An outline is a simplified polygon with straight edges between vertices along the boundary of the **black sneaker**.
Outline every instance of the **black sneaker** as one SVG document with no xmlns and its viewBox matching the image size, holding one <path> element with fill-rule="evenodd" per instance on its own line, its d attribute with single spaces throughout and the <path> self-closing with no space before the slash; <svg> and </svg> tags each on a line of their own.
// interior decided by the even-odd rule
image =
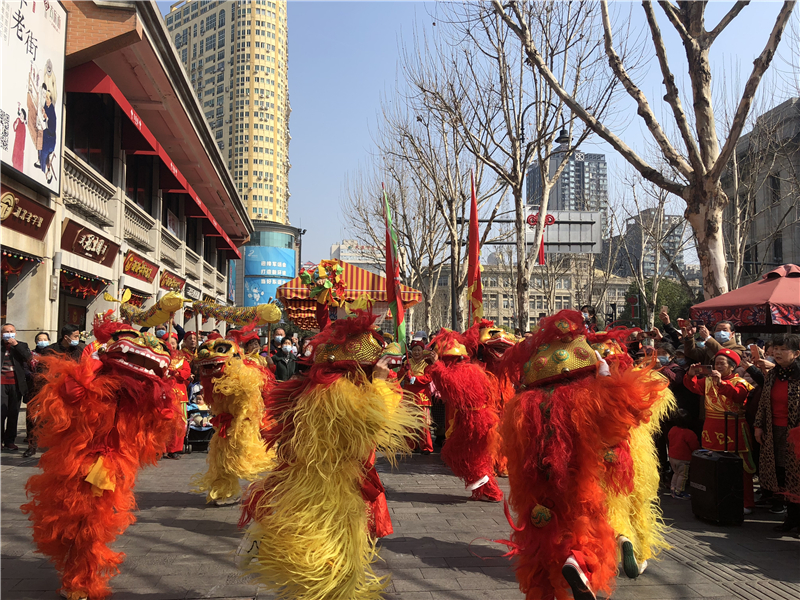
<svg viewBox="0 0 800 600">
<path fill-rule="evenodd" d="M 591 589 L 588 579 L 581 568 L 574 556 L 571 554 L 562 567 L 562 574 L 572 590 L 574 600 L 596 600 L 596 596 Z"/>
</svg>

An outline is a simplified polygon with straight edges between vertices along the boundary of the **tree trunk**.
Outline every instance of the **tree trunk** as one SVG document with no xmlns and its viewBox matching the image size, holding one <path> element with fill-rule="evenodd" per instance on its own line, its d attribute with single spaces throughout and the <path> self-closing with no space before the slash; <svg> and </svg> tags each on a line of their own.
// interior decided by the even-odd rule
<svg viewBox="0 0 800 600">
<path fill-rule="evenodd" d="M 526 231 L 527 227 L 524 201 L 522 197 L 522 187 L 513 189 L 515 209 L 516 245 L 517 274 L 516 289 L 517 319 L 517 326 L 522 332 L 529 331 L 529 306 L 528 302 L 530 282 L 530 266 L 527 259 Z"/>
<path fill-rule="evenodd" d="M 696 246 L 702 274 L 704 298 L 709 299 L 725 293 L 729 291 L 727 274 L 728 270 L 723 240 L 722 220 L 724 208 L 728 199 L 718 182 L 710 190 L 702 187 L 704 180 L 700 180 L 696 185 L 686 188 L 685 197 L 687 204 L 685 216 L 693 228 L 696 238 Z"/>
</svg>

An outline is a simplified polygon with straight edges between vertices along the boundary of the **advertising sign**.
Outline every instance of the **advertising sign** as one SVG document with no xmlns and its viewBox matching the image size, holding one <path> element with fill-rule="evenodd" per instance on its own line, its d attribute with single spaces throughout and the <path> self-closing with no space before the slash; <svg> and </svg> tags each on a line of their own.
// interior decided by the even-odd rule
<svg viewBox="0 0 800 600">
<path fill-rule="evenodd" d="M 163 270 L 161 275 L 159 284 L 162 289 L 172 291 L 181 291 L 183 288 L 186 280 L 166 270 Z"/>
<path fill-rule="evenodd" d="M 111 267 L 119 251 L 119 245 L 90 229 L 68 219 L 64 219 L 62 228 L 61 248 L 107 267 Z"/>
<path fill-rule="evenodd" d="M 549 254 L 592 253 L 599 254 L 602 250 L 602 213 L 598 211 L 549 211 L 546 216 L 543 241 L 545 252 Z M 526 234 L 526 243 L 531 244 L 535 243 L 534 237 L 535 229 L 538 219 L 538 209 L 527 207 L 528 214 L 526 220 L 528 226 Z"/>
<path fill-rule="evenodd" d="M 64 92 L 64 64 L 67 13 L 56 0 L 33 1 L 21 0 L 0 2 L 0 40 L 3 80 L 0 109 L 0 159 L 4 165 L 15 170 L 55 194 L 60 194 L 61 139 Z"/>
<path fill-rule="evenodd" d="M 290 280 L 286 279 L 246 277 L 244 281 L 244 291 L 245 295 L 244 304 L 245 307 L 250 307 L 269 302 L 269 298 L 276 299 L 277 295 L 277 288 Z"/>
<path fill-rule="evenodd" d="M 237 262 L 233 260 L 228 260 L 228 300 L 235 303 L 236 272 L 236 266 Z"/>
<path fill-rule="evenodd" d="M 271 247 L 265 246 L 246 246 L 242 248 L 243 252 L 245 283 L 244 288 L 245 292 L 244 305 L 248 307 L 268 302 L 269 298 L 276 298 L 276 291 L 278 287 L 295 277 L 295 253 L 293 249 Z"/>
<path fill-rule="evenodd" d="M 44 240 L 55 212 L 49 208 L 10 189 L 3 186 L 0 207 L 0 218 L 2 222 L 2 227 L 27 235 L 40 241 Z"/>
<path fill-rule="evenodd" d="M 189 299 L 198 301 L 202 299 L 202 293 L 200 289 L 193 286 L 187 283 L 184 288 L 183 293 L 184 296 Z"/>
<path fill-rule="evenodd" d="M 148 283 L 152 283 L 159 269 L 158 265 L 156 265 L 148 260 L 129 250 L 125 256 L 123 271 L 125 274 Z"/>
</svg>

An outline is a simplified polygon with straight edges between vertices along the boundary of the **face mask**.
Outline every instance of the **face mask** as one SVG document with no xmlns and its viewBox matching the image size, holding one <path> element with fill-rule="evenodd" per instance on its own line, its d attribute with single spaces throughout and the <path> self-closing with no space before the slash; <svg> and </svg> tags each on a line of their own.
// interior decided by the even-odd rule
<svg viewBox="0 0 800 600">
<path fill-rule="evenodd" d="M 667 365 L 669 361 L 669 358 L 665 356 L 657 356 L 659 363 L 663 366 Z"/>
<path fill-rule="evenodd" d="M 290 354 L 292 350 L 291 346 L 283 346 L 282 349 L 285 354 Z"/>
<path fill-rule="evenodd" d="M 700 348 L 704 348 L 705 346 L 705 341 L 697 341 L 696 343 L 696 347 Z"/>
<path fill-rule="evenodd" d="M 2 339 L 7 340 L 15 338 L 15 332 L 6 332 L 2 333 Z"/>
<path fill-rule="evenodd" d="M 677 359 L 675 360 L 676 364 L 677 364 L 682 367 L 686 365 L 687 364 L 687 360 L 683 358 L 679 359 Z"/>
<path fill-rule="evenodd" d="M 70 339 L 70 345 L 74 347 L 75 346 L 79 345 L 80 341 L 79 339 Z"/>
<path fill-rule="evenodd" d="M 311 350 L 307 350 L 304 352 L 304 356 L 306 357 L 310 357 L 312 353 L 312 351 Z"/>
<path fill-rule="evenodd" d="M 44 340 L 42 340 L 36 342 L 37 347 L 42 348 L 43 348 L 49 345 L 49 342 Z"/>
<path fill-rule="evenodd" d="M 166 330 L 164 329 L 157 329 L 155 333 L 158 338 L 159 336 L 159 338 L 166 334 Z"/>
<path fill-rule="evenodd" d="M 725 343 L 730 340 L 731 333 L 727 331 L 718 331 L 714 333 L 714 337 L 720 344 Z"/>
<path fill-rule="evenodd" d="M 279 344 L 283 339 L 285 337 L 280 335 L 275 335 L 274 337 L 274 341 Z"/>
<path fill-rule="evenodd" d="M 582 312 L 582 316 L 584 320 L 588 320 L 589 318 L 589 314 L 584 312 L 583 314 Z"/>
</svg>

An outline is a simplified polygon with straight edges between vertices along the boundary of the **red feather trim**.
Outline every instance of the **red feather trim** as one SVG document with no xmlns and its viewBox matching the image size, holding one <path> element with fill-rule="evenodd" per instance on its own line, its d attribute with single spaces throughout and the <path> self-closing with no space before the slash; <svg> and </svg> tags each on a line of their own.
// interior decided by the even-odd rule
<svg viewBox="0 0 800 600">
<path fill-rule="evenodd" d="M 113 314 L 106 313 L 96 315 L 93 322 L 93 334 L 98 341 L 103 344 L 108 342 L 114 333 L 123 330 L 129 330 L 138 331 L 129 324 L 119 321 L 113 319 Z"/>
<path fill-rule="evenodd" d="M 486 319 L 482 319 L 476 322 L 464 332 L 464 343 L 471 357 L 477 356 L 480 343 L 479 341 L 481 329 L 489 328 L 493 328 L 495 325 L 493 321 Z"/>
<path fill-rule="evenodd" d="M 355 317 L 344 319 L 339 319 L 334 322 L 314 338 L 314 348 L 320 347 L 323 344 L 342 345 L 351 337 L 356 336 L 365 332 L 371 332 L 378 341 L 382 344 L 386 341 L 379 333 L 375 331 L 373 326 L 378 316 L 367 311 L 361 310 L 354 310 Z"/>
<path fill-rule="evenodd" d="M 259 339 L 258 332 L 254 331 L 257 325 L 258 319 L 254 319 L 252 322 L 240 329 L 231 331 L 227 334 L 229 338 L 234 340 L 240 347 L 243 347 L 245 343 L 253 339 Z"/>
</svg>

